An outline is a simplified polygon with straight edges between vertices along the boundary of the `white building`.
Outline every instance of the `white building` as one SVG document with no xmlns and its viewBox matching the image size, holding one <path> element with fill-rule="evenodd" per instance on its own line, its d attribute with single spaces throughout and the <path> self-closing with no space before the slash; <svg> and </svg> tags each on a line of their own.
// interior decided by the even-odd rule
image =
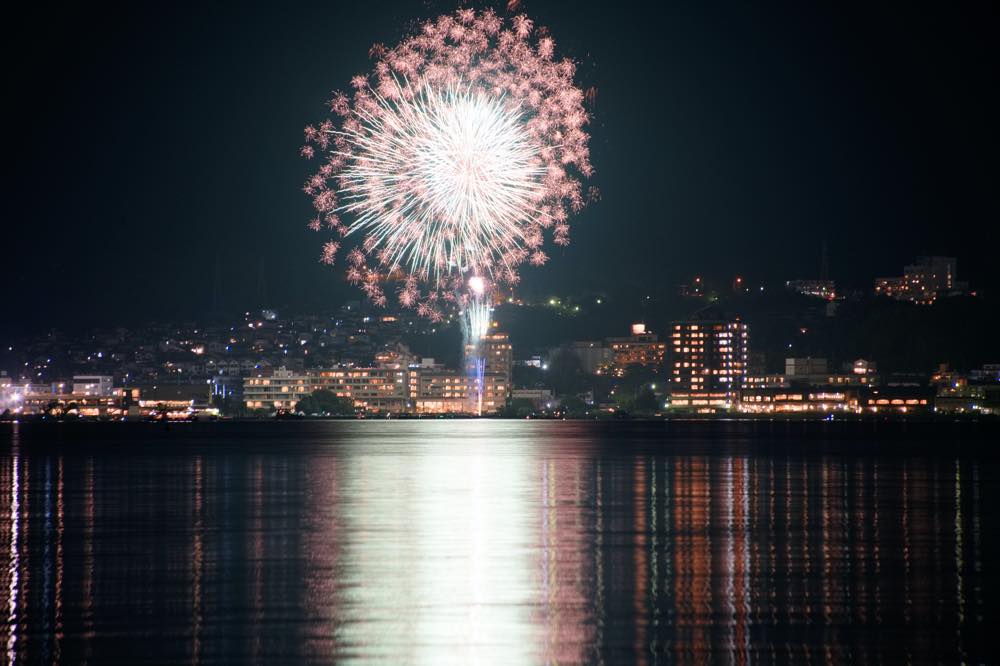
<svg viewBox="0 0 1000 666">
<path fill-rule="evenodd" d="M 75 375 L 73 378 L 73 388 L 72 393 L 79 396 L 98 397 L 111 396 L 113 387 L 113 378 L 110 376 L 96 375 Z"/>
<path fill-rule="evenodd" d="M 823 358 L 817 358 L 808 357 L 804 358 L 785 358 L 785 376 L 792 378 L 807 377 L 815 375 L 825 375 L 828 371 L 827 359 Z"/>
<path fill-rule="evenodd" d="M 407 373 L 405 369 L 385 368 L 337 368 L 304 372 L 298 372 L 278 367 L 270 375 L 243 379 L 243 396 L 246 406 L 251 409 L 294 409 L 299 401 L 318 390 L 329 390 L 337 396 L 352 399 L 356 407 L 375 412 L 405 412 L 407 405 Z"/>
</svg>

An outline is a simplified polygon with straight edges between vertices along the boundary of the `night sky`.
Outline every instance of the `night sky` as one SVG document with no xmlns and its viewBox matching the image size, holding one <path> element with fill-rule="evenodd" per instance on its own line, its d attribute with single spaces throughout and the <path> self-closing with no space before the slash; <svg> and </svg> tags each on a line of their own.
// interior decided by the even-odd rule
<svg viewBox="0 0 1000 666">
<path fill-rule="evenodd" d="M 997 289 L 998 143 L 997 27 L 988 3 L 939 3 L 931 12 L 916 5 L 824 4 L 546 2 L 525 0 L 521 8 L 552 31 L 559 53 L 580 61 L 579 82 L 599 89 L 591 130 L 595 178 L 604 198 L 573 219 L 572 243 L 542 269 L 525 270 L 525 284 L 542 291 L 645 283 L 664 290 L 696 273 L 724 280 L 738 272 L 760 282 L 818 276 L 822 241 L 828 241 L 831 276 L 845 285 L 869 288 L 875 275 L 896 275 L 915 254 L 956 254 L 961 278 L 986 291 Z M 357 297 L 337 269 L 318 264 L 321 237 L 306 229 L 312 205 L 300 188 L 313 166 L 298 156 L 303 126 L 324 118 L 330 92 L 371 67 L 367 52 L 373 42 L 395 43 L 414 21 L 454 9 L 453 3 L 408 1 L 374 3 L 324 2 L 311 6 L 159 3 L 121 9 L 85 4 L 61 12 L 43 5 L 6 22 L 4 53 L 12 83 L 3 109 L 8 175 L 2 261 L 6 300 L 0 333 L 95 323 L 112 325 L 273 304 L 305 307 Z"/>
</svg>

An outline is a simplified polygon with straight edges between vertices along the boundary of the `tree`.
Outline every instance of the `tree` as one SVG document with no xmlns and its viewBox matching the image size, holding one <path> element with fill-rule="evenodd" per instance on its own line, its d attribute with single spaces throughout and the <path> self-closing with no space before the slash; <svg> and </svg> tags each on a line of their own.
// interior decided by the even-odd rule
<svg viewBox="0 0 1000 666">
<path fill-rule="evenodd" d="M 512 369 L 512 381 L 515 386 L 521 388 L 540 388 L 546 386 L 546 381 L 545 372 L 538 367 L 530 366 L 515 365 Z"/>
<path fill-rule="evenodd" d="M 650 415 L 656 413 L 660 407 L 659 400 L 651 388 L 647 387 L 642 389 L 636 397 L 633 403 L 633 410 L 639 414 Z"/>
<path fill-rule="evenodd" d="M 215 395 L 212 400 L 213 406 L 219 409 L 220 413 L 224 416 L 237 417 L 247 416 L 248 412 L 244 402 L 228 396 L 224 397 L 219 395 Z"/>
<path fill-rule="evenodd" d="M 566 415 L 573 416 L 584 416 L 588 410 L 588 406 L 582 399 L 574 395 L 564 397 L 561 401 L 561 406 Z"/>
<path fill-rule="evenodd" d="M 570 350 L 563 348 L 556 351 L 549 362 L 548 373 L 548 383 L 557 396 L 572 395 L 580 392 L 585 389 L 586 377 L 583 371 L 579 356 Z"/>
<path fill-rule="evenodd" d="M 308 414 L 345 415 L 353 415 L 355 411 L 354 404 L 351 399 L 339 396 L 328 390 L 318 390 L 298 401 L 295 410 Z"/>
<path fill-rule="evenodd" d="M 507 401 L 507 403 L 500 412 L 500 416 L 510 419 L 522 419 L 535 413 L 535 403 L 523 398 L 514 398 Z"/>
<path fill-rule="evenodd" d="M 660 368 L 651 365 L 647 366 L 637 364 L 633 364 L 626 367 L 624 376 L 619 379 L 616 384 L 616 392 L 628 394 L 634 398 L 640 389 L 661 380 L 660 373 Z"/>
</svg>

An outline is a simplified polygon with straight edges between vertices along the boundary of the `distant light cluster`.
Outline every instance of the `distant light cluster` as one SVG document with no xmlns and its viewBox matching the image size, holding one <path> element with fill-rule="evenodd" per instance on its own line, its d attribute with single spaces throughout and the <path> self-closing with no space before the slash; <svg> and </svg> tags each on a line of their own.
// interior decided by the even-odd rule
<svg viewBox="0 0 1000 666">
<path fill-rule="evenodd" d="M 569 243 L 569 214 L 580 210 L 597 191 L 584 192 L 582 180 L 591 175 L 584 103 L 593 97 L 574 85 L 575 64 L 568 59 L 554 60 L 554 42 L 545 29 L 535 29 L 531 20 L 521 14 L 506 22 L 491 11 L 464 9 L 422 24 L 418 32 L 390 50 L 376 44 L 369 53 L 377 61 L 373 73 L 352 78 L 353 93 L 335 92 L 329 107 L 340 118 L 305 128 L 304 157 L 325 159 L 303 189 L 312 197 L 317 214 L 309 225 L 315 232 L 327 228 L 337 235 L 323 245 L 321 261 L 331 264 L 346 250 L 347 280 L 360 286 L 375 303 L 385 305 L 387 284 L 396 284 L 398 303 L 438 321 L 449 303 L 465 306 L 499 284 L 517 284 L 521 264 L 543 265 L 548 259 L 543 247 L 547 234 L 558 246 Z"/>
</svg>

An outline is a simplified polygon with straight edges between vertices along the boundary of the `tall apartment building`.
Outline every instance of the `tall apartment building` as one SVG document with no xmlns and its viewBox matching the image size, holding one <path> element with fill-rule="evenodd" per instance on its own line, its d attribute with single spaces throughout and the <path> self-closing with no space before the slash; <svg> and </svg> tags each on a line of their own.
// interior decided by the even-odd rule
<svg viewBox="0 0 1000 666">
<path fill-rule="evenodd" d="M 480 349 L 484 362 L 484 371 L 482 381 L 482 403 L 480 407 L 477 398 L 476 412 L 481 409 L 483 413 L 492 413 L 498 411 L 506 405 L 512 388 L 512 347 L 507 333 L 501 332 L 492 332 L 481 338 Z M 479 387 L 472 386 L 473 393 L 478 394 Z"/>
<path fill-rule="evenodd" d="M 481 341 L 481 349 L 485 364 L 485 372 L 501 375 L 509 381 L 512 370 L 512 347 L 507 333 L 495 332 L 484 336 Z"/>
<path fill-rule="evenodd" d="M 670 360 L 672 379 L 670 407 L 704 412 L 728 410 L 737 402 L 739 391 L 747 375 L 748 344 L 748 326 L 739 320 L 719 320 L 711 321 L 700 320 L 694 321 L 675 322 L 672 326 L 670 345 Z"/>
<path fill-rule="evenodd" d="M 465 366 L 465 376 L 454 375 L 454 380 L 464 382 L 467 403 L 464 410 L 469 413 L 493 413 L 505 406 L 510 394 L 513 361 L 512 350 L 508 334 L 501 332 L 492 332 L 481 337 L 478 348 L 470 345 L 466 347 Z M 437 407 L 426 401 L 417 405 L 418 412 L 426 407 L 436 411 Z M 448 375 L 448 370 L 439 370 L 438 374 Z M 478 362 L 482 362 L 482 367 L 477 367 Z M 428 394 L 428 398 L 437 398 Z"/>
</svg>

